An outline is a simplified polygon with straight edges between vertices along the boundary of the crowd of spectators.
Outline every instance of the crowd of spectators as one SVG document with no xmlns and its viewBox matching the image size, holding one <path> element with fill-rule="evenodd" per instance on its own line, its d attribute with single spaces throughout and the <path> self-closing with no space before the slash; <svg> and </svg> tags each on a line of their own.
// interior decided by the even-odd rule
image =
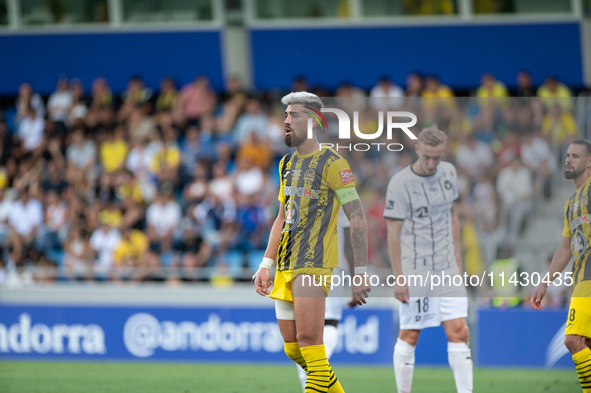
<svg viewBox="0 0 591 393">
<path fill-rule="evenodd" d="M 173 283 L 208 280 L 217 285 L 227 285 L 236 279 L 247 278 L 260 261 L 278 206 L 278 161 L 290 150 L 284 145 L 283 108 L 276 93 L 252 94 L 244 89 L 238 76 L 227 79 L 224 93 L 215 92 L 203 74 L 178 90 L 174 79 L 163 78 L 158 92 L 146 87 L 140 76 L 131 77 L 123 94 L 115 95 L 106 79 L 96 79 L 88 92 L 80 81 L 59 77 L 55 91 L 45 101 L 27 82 L 21 85 L 14 108 L 8 108 L 0 125 L 0 284 L 15 285 L 34 281 L 81 280 L 167 281 Z M 511 98 L 506 86 L 486 73 L 473 97 L 460 99 L 434 76 L 408 75 L 405 89 L 383 76 L 369 92 L 344 82 L 333 94 L 342 106 L 350 99 L 367 99 L 368 109 L 359 117 L 360 129 L 377 129 L 377 112 L 391 108 L 411 110 L 419 119 L 414 131 L 435 123 L 449 135 L 446 159 L 456 164 L 460 181 L 462 233 L 467 270 L 472 273 L 491 265 L 499 247 L 514 247 L 533 209 L 533 201 L 552 196 L 552 178 L 565 145 L 577 137 L 570 89 L 551 76 L 536 90 L 527 71 L 517 75 L 518 89 Z M 392 175 L 415 160 L 412 141 L 401 133 L 392 140 L 406 146 L 400 153 L 338 150 L 351 164 L 370 226 L 370 264 L 377 269 L 389 269 L 385 223 L 382 217 L 386 185 Z M 323 98 L 330 95 L 325 89 L 309 87 L 305 78 L 296 78 L 291 89 L 313 91 Z M 321 140 L 339 144 L 335 134 L 320 135 Z"/>
</svg>

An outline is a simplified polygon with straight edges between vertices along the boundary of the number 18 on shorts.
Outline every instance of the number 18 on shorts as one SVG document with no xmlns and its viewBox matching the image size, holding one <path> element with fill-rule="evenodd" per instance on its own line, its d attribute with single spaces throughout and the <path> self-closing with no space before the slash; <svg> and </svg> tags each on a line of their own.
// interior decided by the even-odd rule
<svg viewBox="0 0 591 393">
<path fill-rule="evenodd" d="M 407 330 L 421 330 L 425 328 L 439 326 L 442 321 L 467 317 L 467 297 L 410 297 L 408 303 L 400 303 L 399 309 L 400 317 L 400 328 Z"/>
</svg>

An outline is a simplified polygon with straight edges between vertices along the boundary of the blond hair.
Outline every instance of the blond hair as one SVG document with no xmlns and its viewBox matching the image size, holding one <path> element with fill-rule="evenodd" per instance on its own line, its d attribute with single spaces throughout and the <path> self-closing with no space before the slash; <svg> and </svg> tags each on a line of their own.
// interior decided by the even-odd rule
<svg viewBox="0 0 591 393">
<path fill-rule="evenodd" d="M 431 146 L 438 146 L 441 144 L 446 144 L 447 138 L 446 134 L 441 130 L 435 124 L 430 127 L 423 129 L 418 136 L 418 142 Z"/>
<path fill-rule="evenodd" d="M 282 97 L 281 101 L 284 105 L 299 104 L 306 105 L 318 110 L 321 110 L 324 106 L 320 98 L 316 95 L 312 93 L 306 92 L 292 92 Z"/>
</svg>

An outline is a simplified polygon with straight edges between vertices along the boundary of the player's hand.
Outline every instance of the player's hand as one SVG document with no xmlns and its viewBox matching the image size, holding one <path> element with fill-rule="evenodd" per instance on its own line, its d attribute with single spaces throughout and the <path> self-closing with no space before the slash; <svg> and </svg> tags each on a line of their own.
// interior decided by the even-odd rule
<svg viewBox="0 0 591 393">
<path fill-rule="evenodd" d="M 348 307 L 351 308 L 355 308 L 353 307 L 357 306 L 357 299 L 356 301 L 355 297 L 352 297 L 347 304 Z"/>
<path fill-rule="evenodd" d="M 395 298 L 399 300 L 400 302 L 404 303 L 408 303 L 409 297 L 409 292 L 408 287 L 405 283 L 404 285 L 396 285 L 394 288 Z"/>
<path fill-rule="evenodd" d="M 367 303 L 366 297 L 369 297 L 369 292 L 372 290 L 368 282 L 368 276 L 365 274 L 360 274 L 355 276 L 360 276 L 361 280 L 361 285 L 355 285 L 355 282 L 360 280 L 353 279 L 353 299 L 351 303 L 354 303 L 360 306 Z"/>
<path fill-rule="evenodd" d="M 256 273 L 253 278 L 254 279 L 255 291 L 263 297 L 270 294 L 269 286 L 270 287 L 274 281 L 269 281 L 270 270 L 267 268 L 261 267 Z"/>
<path fill-rule="evenodd" d="M 543 307 L 541 303 L 544 296 L 547 290 L 547 285 L 543 283 L 541 283 L 535 291 L 530 300 L 530 304 L 535 310 L 540 311 Z"/>
</svg>

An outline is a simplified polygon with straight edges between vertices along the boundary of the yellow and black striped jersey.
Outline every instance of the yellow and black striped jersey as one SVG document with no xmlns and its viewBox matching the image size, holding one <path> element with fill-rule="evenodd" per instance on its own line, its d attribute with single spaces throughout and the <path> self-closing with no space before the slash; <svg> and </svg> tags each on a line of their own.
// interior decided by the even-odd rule
<svg viewBox="0 0 591 393">
<path fill-rule="evenodd" d="M 278 200 L 284 204 L 285 218 L 277 256 L 278 270 L 285 270 L 303 268 L 334 268 L 338 266 L 338 252 L 337 219 L 341 205 L 336 195 L 337 190 L 355 186 L 355 180 L 347 161 L 332 149 L 322 149 L 306 155 L 298 155 L 296 151 L 283 157 L 279 165 L 281 184 Z"/>
<path fill-rule="evenodd" d="M 564 227 L 562 236 L 571 238 L 571 249 L 574 260 L 572 272 L 573 284 L 573 295 L 574 297 L 577 286 L 581 287 L 580 283 L 587 280 L 585 292 L 588 292 L 587 287 L 591 287 L 591 246 L 591 206 L 590 202 L 591 192 L 591 176 L 583 186 L 574 193 L 567 201 L 564 208 Z"/>
</svg>

